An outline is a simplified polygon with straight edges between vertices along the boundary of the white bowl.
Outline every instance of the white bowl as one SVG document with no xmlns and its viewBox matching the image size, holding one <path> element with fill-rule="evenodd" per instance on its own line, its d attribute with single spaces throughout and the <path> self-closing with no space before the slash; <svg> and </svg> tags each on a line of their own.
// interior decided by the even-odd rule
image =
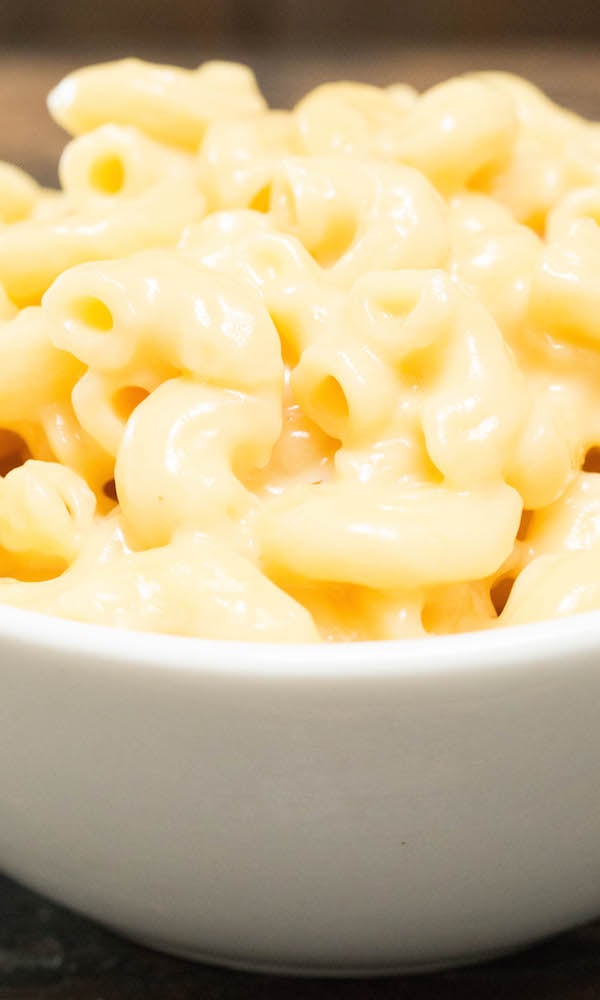
<svg viewBox="0 0 600 1000">
<path fill-rule="evenodd" d="M 328 974 L 407 972 L 473 961 L 505 952 L 595 917 L 600 909 L 600 614 L 488 633 L 414 641 L 328 646 L 272 646 L 191 640 L 95 628 L 0 607 L 0 867 L 38 890 L 138 940 L 175 954 L 245 968 Z"/>
</svg>

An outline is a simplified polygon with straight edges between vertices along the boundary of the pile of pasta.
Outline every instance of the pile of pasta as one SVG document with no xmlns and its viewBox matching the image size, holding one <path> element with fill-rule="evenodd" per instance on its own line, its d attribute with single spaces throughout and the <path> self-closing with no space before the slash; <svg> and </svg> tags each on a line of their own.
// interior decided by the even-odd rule
<svg viewBox="0 0 600 1000">
<path fill-rule="evenodd" d="M 455 78 L 419 95 L 408 86 L 377 87 L 345 82 L 318 86 L 289 111 L 269 110 L 248 68 L 218 62 L 187 70 L 127 60 L 84 68 L 67 77 L 49 96 L 50 113 L 72 136 L 59 162 L 61 192 L 43 189 L 16 167 L 0 167 L 0 602 L 67 618 L 135 629 L 222 639 L 293 641 L 388 639 L 491 628 L 600 608 L 600 165 L 600 128 L 556 106 L 525 81 L 497 72 Z"/>
</svg>

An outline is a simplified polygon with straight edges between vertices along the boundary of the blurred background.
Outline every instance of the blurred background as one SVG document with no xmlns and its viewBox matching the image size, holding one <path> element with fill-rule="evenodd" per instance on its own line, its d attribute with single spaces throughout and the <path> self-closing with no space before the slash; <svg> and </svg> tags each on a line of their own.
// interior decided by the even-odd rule
<svg viewBox="0 0 600 1000">
<path fill-rule="evenodd" d="M 600 0 L 333 0 L 99 0 L 0 0 L 0 157 L 20 164 L 46 183 L 56 183 L 56 161 L 66 137 L 49 121 L 45 108 L 45 93 L 68 71 L 87 62 L 130 54 L 191 66 L 207 58 L 230 57 L 252 63 L 270 103 L 287 107 L 309 88 L 328 79 L 349 78 L 384 84 L 401 80 L 423 88 L 453 74 L 474 69 L 505 69 L 528 76 L 556 99 L 590 117 L 600 118 Z"/>
</svg>

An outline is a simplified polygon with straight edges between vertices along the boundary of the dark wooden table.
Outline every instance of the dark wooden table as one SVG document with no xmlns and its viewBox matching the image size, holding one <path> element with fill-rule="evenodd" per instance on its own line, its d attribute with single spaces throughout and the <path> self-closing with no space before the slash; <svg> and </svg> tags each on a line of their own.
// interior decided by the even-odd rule
<svg viewBox="0 0 600 1000">
<path fill-rule="evenodd" d="M 423 977 L 370 980 L 306 980 L 250 975 L 185 963 L 139 948 L 25 890 L 9 880 L 0 878 L 0 998 L 15 1000 L 223 1000 L 371 1000 L 600 1000 L 600 922 L 579 929 L 503 962 Z M 458 72 L 484 68 L 499 68 L 527 75 L 560 101 L 586 115 L 600 119 L 600 44 L 572 47 L 550 43 L 533 45 L 443 46 L 397 46 L 359 52 L 353 50 L 218 52 L 189 49 L 173 53 L 148 49 L 135 54 L 192 65 L 215 55 L 237 57 L 254 64 L 269 100 L 281 106 L 287 106 L 307 89 L 327 79 L 350 78 L 385 84 L 401 78 L 422 88 Z M 117 44 L 105 48 L 47 53 L 0 50 L 0 157 L 20 164 L 46 184 L 56 183 L 56 161 L 65 136 L 47 118 L 43 97 L 65 72 L 92 59 L 113 57 L 126 54 Z"/>
<path fill-rule="evenodd" d="M 600 997 L 600 922 L 575 931 L 499 963 L 419 977 L 352 980 L 298 979 L 241 973 L 175 960 L 134 945 L 4 879 L 0 879 L 0 997 L 4 1000 L 595 1000 Z"/>
</svg>

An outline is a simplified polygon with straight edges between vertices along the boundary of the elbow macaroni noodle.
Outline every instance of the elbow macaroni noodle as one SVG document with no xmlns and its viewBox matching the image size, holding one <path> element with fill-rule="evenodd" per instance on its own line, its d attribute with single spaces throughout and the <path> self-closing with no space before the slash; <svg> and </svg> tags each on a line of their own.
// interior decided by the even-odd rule
<svg viewBox="0 0 600 1000">
<path fill-rule="evenodd" d="M 213 62 L 192 71 L 125 60 L 71 73 L 49 96 L 50 113 L 72 136 L 59 162 L 60 192 L 46 191 L 16 167 L 0 163 L 0 602 L 83 621 L 184 635 L 278 642 L 383 639 L 483 629 L 600 609 L 600 127 L 561 109 L 526 82 L 502 73 L 473 74 L 438 85 L 421 96 L 409 87 L 336 83 L 319 86 L 289 111 L 269 110 L 248 68 Z"/>
</svg>

